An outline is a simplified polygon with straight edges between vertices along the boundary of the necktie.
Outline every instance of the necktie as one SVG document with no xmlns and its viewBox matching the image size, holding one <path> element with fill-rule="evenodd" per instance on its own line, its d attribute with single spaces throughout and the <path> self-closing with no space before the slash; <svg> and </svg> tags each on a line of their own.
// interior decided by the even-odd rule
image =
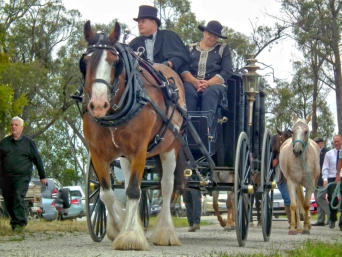
<svg viewBox="0 0 342 257">
<path fill-rule="evenodd" d="M 144 36 L 142 37 L 146 40 L 147 39 L 153 39 L 153 35 L 149 35 L 151 36 Z"/>
<path fill-rule="evenodd" d="M 336 171 L 337 169 L 338 162 L 339 156 L 339 154 L 340 150 L 337 150 L 336 163 Z"/>
</svg>

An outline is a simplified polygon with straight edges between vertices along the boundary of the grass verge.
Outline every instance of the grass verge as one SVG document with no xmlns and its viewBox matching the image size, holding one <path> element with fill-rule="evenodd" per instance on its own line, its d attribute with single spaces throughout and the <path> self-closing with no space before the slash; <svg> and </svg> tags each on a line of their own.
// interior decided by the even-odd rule
<svg viewBox="0 0 342 257">
<path fill-rule="evenodd" d="M 315 240 L 305 240 L 301 246 L 294 248 L 296 249 L 284 251 L 280 253 L 271 253 L 267 255 L 261 254 L 255 254 L 251 255 L 245 254 L 240 254 L 234 256 L 236 257 L 275 257 L 289 257 L 287 256 L 296 257 L 331 257 L 342 256 L 342 242 L 331 243 L 327 243 Z M 213 251 L 207 256 L 214 257 L 230 257 L 233 255 L 226 253 Z"/>
</svg>

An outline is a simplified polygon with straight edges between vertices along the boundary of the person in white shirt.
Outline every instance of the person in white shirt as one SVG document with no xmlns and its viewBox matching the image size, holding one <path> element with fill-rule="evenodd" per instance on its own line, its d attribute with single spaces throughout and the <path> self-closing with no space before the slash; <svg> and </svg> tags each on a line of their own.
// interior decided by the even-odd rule
<svg viewBox="0 0 342 257">
<path fill-rule="evenodd" d="M 322 171 L 322 175 L 324 183 L 323 182 L 324 188 L 328 183 L 332 182 L 336 182 L 337 179 L 342 180 L 340 179 L 341 175 L 341 171 L 337 172 L 337 161 L 339 157 L 341 149 L 342 142 L 342 138 L 341 135 L 335 135 L 333 138 L 334 149 L 331 150 L 326 153 L 324 160 Z M 337 221 L 337 210 L 332 209 L 330 205 L 330 215 L 329 226 L 332 230 L 335 226 L 335 222 Z M 336 186 L 337 185 L 333 185 L 328 187 L 328 199 L 330 203 L 331 201 L 333 192 Z M 342 215 L 341 215 L 339 221 L 339 225 L 341 231 L 342 229 Z M 334 199 L 333 205 L 336 205 L 338 200 Z"/>
</svg>

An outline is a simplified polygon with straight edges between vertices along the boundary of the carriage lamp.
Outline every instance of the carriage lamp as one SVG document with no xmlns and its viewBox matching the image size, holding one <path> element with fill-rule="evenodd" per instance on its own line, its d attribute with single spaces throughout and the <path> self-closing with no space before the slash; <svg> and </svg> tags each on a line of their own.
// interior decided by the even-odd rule
<svg viewBox="0 0 342 257">
<path fill-rule="evenodd" d="M 242 78 L 243 80 L 244 90 L 247 95 L 248 105 L 249 105 L 248 112 L 248 126 L 252 125 L 253 110 L 253 106 L 255 99 L 255 95 L 259 93 L 259 81 L 260 77 L 258 73 L 256 72 L 259 68 L 260 67 L 255 64 L 257 61 L 252 54 L 247 60 L 247 66 L 246 64 L 245 68 L 247 71 L 247 73 L 243 74 Z"/>
</svg>

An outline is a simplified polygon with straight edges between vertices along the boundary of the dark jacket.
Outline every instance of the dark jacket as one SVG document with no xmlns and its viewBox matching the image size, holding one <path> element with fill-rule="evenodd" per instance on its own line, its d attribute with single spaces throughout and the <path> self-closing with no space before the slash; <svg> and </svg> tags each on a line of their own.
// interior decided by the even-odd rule
<svg viewBox="0 0 342 257">
<path fill-rule="evenodd" d="M 33 164 L 37 167 L 38 172 L 41 179 L 45 178 L 45 172 L 43 164 L 38 152 L 35 144 L 32 139 L 26 136 L 22 136 L 19 140 L 14 140 L 12 136 L 8 136 L 0 142 L 0 165 L 4 176 L 16 176 L 20 175 L 25 176 L 32 176 Z"/>
<path fill-rule="evenodd" d="M 232 75 L 232 63 L 231 54 L 228 46 L 226 43 L 218 42 L 211 49 L 205 50 L 200 49 L 199 43 L 194 43 L 189 46 L 190 56 L 190 60 L 189 64 L 182 67 L 181 72 L 190 72 L 195 78 L 199 79 L 210 80 L 213 76 L 218 75 L 224 80 L 225 85 Z"/>
<path fill-rule="evenodd" d="M 153 51 L 154 63 L 163 63 L 167 61 L 171 61 L 173 65 L 173 69 L 177 72 L 179 71 L 179 68 L 189 61 L 189 54 L 187 49 L 177 34 L 171 31 L 165 30 L 158 30 L 157 33 Z M 129 45 L 135 52 L 140 47 L 146 48 L 145 43 L 145 37 L 140 36 L 130 41 Z"/>
<path fill-rule="evenodd" d="M 324 161 L 325 156 L 328 151 L 328 149 L 324 147 L 320 150 L 320 174 L 317 185 L 319 186 L 323 186 L 322 172 L 322 168 Z"/>
</svg>

